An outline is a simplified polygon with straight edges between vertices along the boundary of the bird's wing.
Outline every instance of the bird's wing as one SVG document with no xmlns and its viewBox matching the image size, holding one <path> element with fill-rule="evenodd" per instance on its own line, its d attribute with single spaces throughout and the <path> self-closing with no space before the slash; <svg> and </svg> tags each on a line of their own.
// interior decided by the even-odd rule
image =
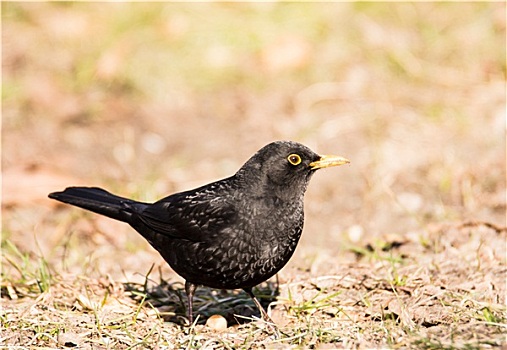
<svg viewBox="0 0 507 350">
<path fill-rule="evenodd" d="M 217 235 L 234 222 L 236 215 L 235 207 L 223 197 L 218 196 L 212 192 L 184 192 L 167 197 L 147 207 L 137 214 L 137 217 L 150 229 L 159 234 L 180 239 L 184 239 L 197 242 L 209 239 L 212 235 Z"/>
</svg>

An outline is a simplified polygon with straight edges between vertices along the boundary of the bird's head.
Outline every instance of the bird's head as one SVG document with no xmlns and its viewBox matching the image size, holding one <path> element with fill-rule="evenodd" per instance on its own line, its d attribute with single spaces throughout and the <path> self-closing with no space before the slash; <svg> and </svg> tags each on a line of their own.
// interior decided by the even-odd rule
<svg viewBox="0 0 507 350">
<path fill-rule="evenodd" d="M 291 141 L 275 141 L 263 147 L 246 162 L 238 172 L 238 174 L 251 183 L 261 185 L 265 188 L 275 191 L 283 190 L 292 192 L 294 194 L 302 195 L 306 189 L 308 183 L 312 175 L 319 169 L 346 164 L 351 162 L 347 159 L 339 156 L 319 155 L 307 147 L 299 143 Z"/>
</svg>

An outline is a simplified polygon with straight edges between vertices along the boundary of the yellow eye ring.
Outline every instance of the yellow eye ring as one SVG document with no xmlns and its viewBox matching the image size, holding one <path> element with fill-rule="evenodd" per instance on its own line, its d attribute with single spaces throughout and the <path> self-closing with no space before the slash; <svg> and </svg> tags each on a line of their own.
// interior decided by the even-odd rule
<svg viewBox="0 0 507 350">
<path fill-rule="evenodd" d="M 301 163 L 302 159 L 301 158 L 298 154 L 290 154 L 287 158 L 290 164 L 294 165 L 295 166 Z"/>
</svg>

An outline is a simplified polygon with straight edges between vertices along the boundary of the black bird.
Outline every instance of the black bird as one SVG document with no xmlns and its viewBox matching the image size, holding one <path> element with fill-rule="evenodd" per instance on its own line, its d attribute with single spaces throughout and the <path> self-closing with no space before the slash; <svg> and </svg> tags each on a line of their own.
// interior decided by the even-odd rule
<svg viewBox="0 0 507 350">
<path fill-rule="evenodd" d="M 96 187 L 70 187 L 61 192 L 50 193 L 48 197 L 127 223 L 142 235 L 161 255 L 174 270 L 186 280 L 185 289 L 188 300 L 187 316 L 191 324 L 193 317 L 192 301 L 196 287 L 200 285 L 220 289 L 242 289 L 251 297 L 265 319 L 271 320 L 252 292 L 252 287 L 268 279 L 279 271 L 293 255 L 302 231 L 304 219 L 303 206 L 303 197 L 310 179 L 317 169 L 350 163 L 347 159 L 337 156 L 320 156 L 304 145 L 290 141 L 277 141 L 267 145 L 254 154 L 233 176 L 190 190 L 173 194 L 154 203 L 146 203 L 120 197 Z"/>
</svg>

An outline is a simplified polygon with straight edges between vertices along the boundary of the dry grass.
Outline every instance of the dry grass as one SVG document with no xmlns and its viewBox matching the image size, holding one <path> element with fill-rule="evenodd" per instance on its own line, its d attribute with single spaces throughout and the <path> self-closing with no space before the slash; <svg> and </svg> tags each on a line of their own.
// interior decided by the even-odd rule
<svg viewBox="0 0 507 350">
<path fill-rule="evenodd" d="M 216 331 L 199 322 L 191 327 L 183 326 L 182 284 L 148 280 L 142 284 L 128 284 L 116 282 L 107 277 L 92 279 L 81 276 L 48 276 L 47 280 L 37 279 L 49 285 L 44 289 L 32 282 L 17 283 L 9 279 L 3 281 L 3 291 L 12 300 L 4 303 L 2 318 L 4 344 L 33 346 L 99 348 L 167 347 L 172 348 L 273 348 L 291 346 L 307 348 L 326 347 L 350 348 L 395 347 L 469 349 L 504 345 L 507 323 L 505 301 L 505 264 L 497 264 L 505 255 L 506 231 L 478 224 L 470 227 L 445 226 L 428 232 L 432 243 L 422 245 L 418 238 L 375 247 L 367 246 L 356 263 L 338 265 L 324 275 L 313 277 L 307 272 L 292 273 L 293 279 L 279 283 L 279 294 L 269 306 L 280 333 L 276 334 L 261 321 L 252 319 L 255 308 L 247 296 L 201 288 L 196 296 L 196 309 L 206 318 L 213 314 L 221 314 L 228 319 L 230 327 L 225 330 Z M 270 295 L 277 289 L 270 285 L 261 286 L 260 295 Z"/>
<path fill-rule="evenodd" d="M 41 348 L 120 349 L 143 348 L 388 348 L 465 349 L 506 347 L 506 302 L 505 49 L 505 3 L 285 4 L 164 4 L 22 3 L 2 2 L 3 55 L 2 106 L 2 216 L 1 348 Z M 184 326 L 181 281 L 151 248 L 126 225 L 50 202 L 45 195 L 69 185 L 98 185 L 128 196 L 149 200 L 232 174 L 256 149 L 275 139 L 294 139 L 324 153 L 339 153 L 352 160 L 351 166 L 318 173 L 307 192 L 305 232 L 295 256 L 275 280 L 261 285 L 257 291 L 278 325 L 278 335 L 259 319 L 249 298 L 240 292 L 199 289 L 195 308 L 201 316 L 192 327 Z M 219 332 L 204 324 L 214 314 L 224 315 L 230 327 Z"/>
</svg>

